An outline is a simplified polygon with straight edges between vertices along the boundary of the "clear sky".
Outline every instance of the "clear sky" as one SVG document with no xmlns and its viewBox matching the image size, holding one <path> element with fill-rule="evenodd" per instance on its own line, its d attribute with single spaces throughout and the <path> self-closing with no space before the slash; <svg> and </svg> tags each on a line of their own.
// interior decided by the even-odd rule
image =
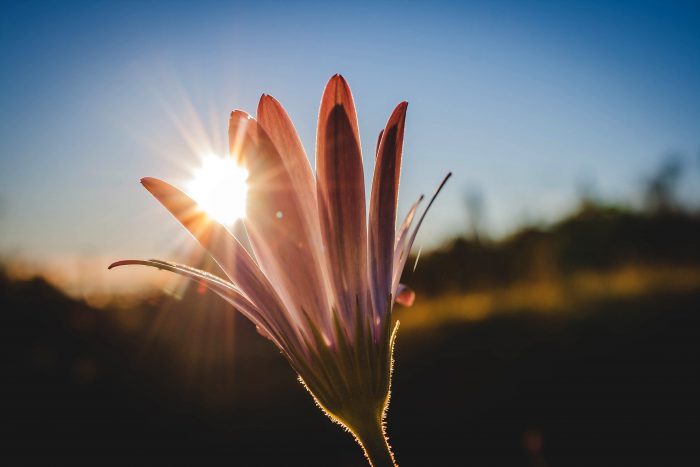
<svg viewBox="0 0 700 467">
<path fill-rule="evenodd" d="M 593 186 L 601 196 L 630 201 L 665 153 L 682 153 L 692 165 L 682 190 L 690 200 L 700 201 L 698 154 L 700 147 L 700 5 L 696 2 L 489 1 L 479 2 L 155 2 L 2 2 L 0 13 L 0 255 L 52 259 L 70 257 L 172 257 L 171 250 L 185 235 L 137 182 L 143 176 L 157 176 L 179 184 L 187 180 L 206 141 L 216 150 L 224 150 L 228 112 L 237 107 L 253 113 L 262 92 L 277 96 L 292 117 L 312 157 L 319 100 L 326 80 L 338 71 L 348 79 L 356 99 L 365 154 L 372 154 L 378 131 L 398 101 L 409 100 L 400 212 L 421 192 L 430 192 L 448 170 L 456 174 L 428 221 L 418 244 L 433 245 L 466 225 L 464 194 L 477 189 L 485 201 L 485 225 L 498 235 L 530 219 L 554 219 L 575 204 L 581 185 Z M 371 158 L 366 158 L 366 175 L 371 175 Z"/>
</svg>

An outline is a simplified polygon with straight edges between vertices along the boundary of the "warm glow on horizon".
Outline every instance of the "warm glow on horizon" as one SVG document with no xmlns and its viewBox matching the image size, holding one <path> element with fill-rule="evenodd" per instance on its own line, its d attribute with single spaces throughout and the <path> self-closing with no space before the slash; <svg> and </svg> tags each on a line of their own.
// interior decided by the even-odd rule
<svg viewBox="0 0 700 467">
<path fill-rule="evenodd" d="M 192 179 L 187 186 L 187 192 L 209 216 L 226 225 L 230 225 L 239 219 L 245 217 L 246 210 L 248 170 L 238 165 L 233 157 L 223 157 L 211 154 L 204 157 L 200 168 L 196 170 Z"/>
</svg>

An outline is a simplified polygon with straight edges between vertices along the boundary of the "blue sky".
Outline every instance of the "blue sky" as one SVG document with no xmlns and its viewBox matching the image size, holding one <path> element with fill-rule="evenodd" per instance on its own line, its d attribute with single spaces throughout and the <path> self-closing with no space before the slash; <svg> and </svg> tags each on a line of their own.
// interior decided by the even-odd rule
<svg viewBox="0 0 700 467">
<path fill-rule="evenodd" d="M 201 145 L 207 138 L 215 149 L 224 148 L 228 112 L 237 107 L 254 113 L 260 93 L 271 93 L 286 106 L 312 156 L 319 97 L 328 78 L 338 71 L 348 79 L 356 99 L 365 154 L 372 154 L 377 133 L 397 102 L 409 100 L 400 212 L 421 192 L 430 192 L 448 170 L 456 174 L 426 224 L 418 244 L 430 246 L 465 227 L 464 193 L 478 189 L 485 201 L 485 225 L 498 236 L 526 221 L 554 219 L 574 206 L 582 185 L 592 185 L 601 196 L 633 203 L 643 178 L 654 171 L 664 153 L 683 153 L 690 166 L 682 187 L 685 198 L 700 204 L 700 6 L 692 2 L 501 2 L 360 3 L 304 2 L 2 2 L 0 18 L 0 119 L 0 255 L 42 258 L 70 256 L 137 256 L 173 258 L 172 249 L 185 235 L 138 183 L 140 176 L 153 175 L 182 184 L 197 163 L 197 150 L 188 145 L 183 129 Z M 366 175 L 371 174 L 371 158 L 366 158 Z"/>
</svg>

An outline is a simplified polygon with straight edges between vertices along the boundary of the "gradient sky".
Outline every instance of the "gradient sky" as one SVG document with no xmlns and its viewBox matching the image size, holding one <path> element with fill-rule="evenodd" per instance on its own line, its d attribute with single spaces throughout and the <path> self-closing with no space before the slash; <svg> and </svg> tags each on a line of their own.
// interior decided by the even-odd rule
<svg viewBox="0 0 700 467">
<path fill-rule="evenodd" d="M 148 174 L 182 184 L 197 163 L 198 151 L 208 139 L 215 150 L 224 149 L 228 112 L 237 107 L 254 113 L 261 92 L 271 93 L 286 106 L 312 157 L 319 100 L 327 78 L 338 71 L 348 79 L 356 99 L 365 154 L 371 154 L 379 131 L 396 103 L 409 100 L 400 212 L 421 192 L 430 192 L 448 170 L 456 175 L 430 216 L 418 244 L 433 245 L 466 225 L 464 194 L 478 189 L 485 201 L 485 225 L 498 235 L 526 221 L 555 219 L 575 205 L 582 186 L 592 186 L 602 197 L 633 202 L 642 182 L 669 152 L 683 154 L 690 165 L 682 186 L 685 198 L 700 202 L 698 151 L 700 147 L 700 6 L 695 2 L 488 1 L 411 3 L 305 2 L 2 2 L 0 17 L 0 119 L 0 255 L 36 258 L 87 257 L 173 257 L 170 250 L 186 235 L 137 182 Z M 365 174 L 372 174 L 368 158 Z"/>
</svg>

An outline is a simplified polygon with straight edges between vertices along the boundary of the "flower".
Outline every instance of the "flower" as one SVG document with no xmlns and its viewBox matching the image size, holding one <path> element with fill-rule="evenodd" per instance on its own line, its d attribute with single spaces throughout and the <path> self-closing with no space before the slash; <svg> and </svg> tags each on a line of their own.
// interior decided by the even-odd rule
<svg viewBox="0 0 700 467">
<path fill-rule="evenodd" d="M 252 253 L 243 246 L 242 241 L 202 211 L 188 195 L 165 182 L 152 178 L 141 179 L 143 186 L 160 201 L 207 250 L 227 277 L 223 278 L 187 266 L 156 260 L 127 260 L 114 263 L 111 267 L 133 264 L 153 266 L 197 279 L 241 312 L 256 325 L 259 332 L 275 344 L 290 363 L 320 408 L 332 419 L 350 431 L 363 448 L 370 463 L 375 466 L 396 464 L 385 436 L 384 417 L 389 401 L 393 348 L 398 323 L 391 329 L 393 301 L 411 305 L 414 293 L 399 283 L 399 278 L 425 212 L 414 229 L 410 229 L 422 196 L 414 203 L 400 227 L 396 230 L 397 202 L 407 102 L 398 104 L 379 136 L 367 226 L 363 167 L 357 118 L 350 88 L 343 77 L 335 74 L 327 84 L 320 106 L 316 146 L 316 178 L 312 171 L 298 135 L 282 106 L 270 95 L 261 96 L 256 119 L 241 111 L 232 111 L 229 126 L 230 153 L 249 173 L 245 224 Z M 446 181 L 449 173 L 431 200 L 426 211 Z"/>
</svg>

